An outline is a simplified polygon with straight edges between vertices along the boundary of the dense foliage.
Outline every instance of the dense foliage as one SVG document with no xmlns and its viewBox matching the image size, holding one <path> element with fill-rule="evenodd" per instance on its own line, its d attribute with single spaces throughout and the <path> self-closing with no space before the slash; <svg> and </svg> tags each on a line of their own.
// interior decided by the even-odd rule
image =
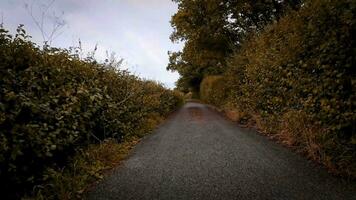
<svg viewBox="0 0 356 200">
<path fill-rule="evenodd" d="M 81 147 L 100 142 L 107 138 L 115 138 L 118 142 L 127 137 L 141 135 L 148 131 L 149 124 L 152 118 L 165 116 L 181 103 L 181 98 L 178 93 L 167 89 L 155 82 L 143 80 L 117 68 L 117 63 L 109 61 L 101 64 L 97 63 L 93 58 L 81 59 L 69 50 L 53 48 L 46 46 L 42 49 L 30 41 L 24 30 L 20 26 L 15 37 L 11 36 L 6 30 L 0 28 L 0 170 L 0 188 L 8 188 L 2 196 L 6 200 L 6 194 L 20 194 L 26 190 L 32 190 L 33 186 L 42 182 L 47 177 L 42 173 L 49 168 L 63 166 L 70 155 Z"/>
<path fill-rule="evenodd" d="M 201 83 L 200 88 L 200 99 L 204 100 L 204 102 L 211 104 L 219 105 L 218 102 L 220 102 L 228 97 L 228 96 L 225 83 L 225 77 L 221 76 L 206 76 Z"/>
<path fill-rule="evenodd" d="M 226 71 L 228 58 L 232 55 L 235 49 L 240 47 L 245 38 L 252 32 L 257 32 L 263 29 L 264 26 L 270 22 L 278 20 L 287 10 L 294 9 L 298 9 L 301 3 L 301 0 L 273 0 L 269 1 L 261 0 L 254 1 L 248 0 L 197 0 L 193 1 L 189 0 L 173 0 L 178 6 L 178 12 L 172 16 L 171 24 L 174 29 L 170 39 L 174 42 L 184 41 L 185 45 L 182 51 L 176 52 L 169 52 L 170 62 L 167 69 L 179 72 L 181 76 L 177 84 L 179 88 L 184 91 L 189 91 L 198 92 L 200 83 L 205 76 L 210 75 L 217 75 Z"/>
<path fill-rule="evenodd" d="M 356 73 L 355 67 L 356 59 L 355 53 L 356 49 L 355 37 L 356 31 L 356 2 L 351 0 L 332 1 L 328 0 L 306 1 L 300 10 L 291 12 L 276 23 L 269 25 L 262 31 L 251 36 L 233 56 L 229 64 L 229 70 L 224 76 L 225 90 L 216 90 L 212 93 L 228 93 L 230 98 L 217 99 L 214 104 L 231 108 L 248 114 L 263 131 L 277 135 L 292 145 L 297 145 L 311 157 L 324 163 L 333 169 L 339 169 L 345 174 L 356 177 Z"/>
</svg>

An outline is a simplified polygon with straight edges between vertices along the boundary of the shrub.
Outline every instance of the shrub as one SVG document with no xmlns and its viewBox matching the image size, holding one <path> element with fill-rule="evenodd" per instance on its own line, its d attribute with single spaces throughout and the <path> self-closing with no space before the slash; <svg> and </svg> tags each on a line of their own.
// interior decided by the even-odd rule
<svg viewBox="0 0 356 200">
<path fill-rule="evenodd" d="M 218 105 L 222 103 L 222 100 L 224 100 L 226 96 L 226 89 L 225 80 L 223 76 L 206 76 L 201 83 L 200 88 L 200 96 L 201 100 L 214 105 Z"/>
<path fill-rule="evenodd" d="M 113 63 L 105 63 L 101 64 L 90 58 L 80 60 L 77 55 L 66 49 L 51 48 L 47 46 L 41 49 L 30 41 L 21 25 L 15 37 L 10 36 L 4 29 L 0 29 L 0 181 L 0 187 L 8 189 L 3 197 L 10 194 L 21 193 L 42 182 L 44 178 L 44 170 L 50 167 L 61 167 L 78 148 L 102 141 L 107 138 L 114 138 L 119 141 L 126 137 L 141 135 L 148 131 L 146 125 L 147 118 L 155 115 L 161 117 L 166 115 L 178 106 L 182 98 L 178 95 L 155 82 L 143 80 L 117 68 Z"/>
<path fill-rule="evenodd" d="M 290 113 L 297 115 L 303 114 L 303 121 L 308 124 L 304 134 L 295 132 L 290 135 L 296 143 L 304 148 L 310 146 L 305 138 L 316 138 L 312 136 L 306 137 L 300 135 L 312 134 L 313 127 L 319 127 L 317 143 L 320 144 L 320 150 L 316 151 L 320 155 L 315 157 L 322 157 L 326 163 L 331 163 L 345 174 L 356 177 L 356 89 L 356 79 L 354 65 L 356 61 L 355 54 L 356 50 L 354 36 L 356 32 L 356 5 L 355 1 L 349 0 L 334 1 L 328 0 L 306 1 L 299 11 L 292 11 L 277 22 L 269 25 L 262 31 L 249 38 L 236 53 L 230 61 L 228 71 L 225 75 L 229 88 L 229 104 L 241 109 L 253 116 L 264 131 L 272 133 L 288 133 L 282 130 L 294 127 L 291 123 L 298 121 L 291 118 Z"/>
</svg>

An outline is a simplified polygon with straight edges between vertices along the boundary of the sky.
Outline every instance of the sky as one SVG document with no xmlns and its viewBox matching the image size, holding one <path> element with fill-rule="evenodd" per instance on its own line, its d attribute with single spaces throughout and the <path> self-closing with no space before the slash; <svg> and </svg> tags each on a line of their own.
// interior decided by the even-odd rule
<svg viewBox="0 0 356 200">
<path fill-rule="evenodd" d="M 127 69 L 138 76 L 147 79 L 159 81 L 168 87 L 173 88 L 180 75 L 165 70 L 168 63 L 168 57 L 167 52 L 180 50 L 183 44 L 174 44 L 169 40 L 169 36 L 173 30 L 169 22 L 171 17 L 177 10 L 177 5 L 170 0 L 55 0 L 50 6 L 44 19 L 44 32 L 48 34 L 53 30 L 53 25 L 55 20 L 54 16 L 59 17 L 60 21 L 64 21 L 65 25 L 57 32 L 60 35 L 53 40 L 52 46 L 67 48 L 71 46 L 78 46 L 78 42 L 80 38 L 83 51 L 92 51 L 97 43 L 98 48 L 95 55 L 98 60 L 104 60 L 107 56 L 106 52 L 114 52 L 118 58 L 124 58 L 123 69 Z M 38 44 L 43 44 L 44 40 L 40 31 L 30 13 L 39 23 L 42 19 L 41 14 L 45 7 L 50 4 L 53 0 L 0 0 L 0 11 L 4 27 L 13 33 L 19 24 L 24 24 L 28 34 L 32 36 L 32 40 Z"/>
</svg>

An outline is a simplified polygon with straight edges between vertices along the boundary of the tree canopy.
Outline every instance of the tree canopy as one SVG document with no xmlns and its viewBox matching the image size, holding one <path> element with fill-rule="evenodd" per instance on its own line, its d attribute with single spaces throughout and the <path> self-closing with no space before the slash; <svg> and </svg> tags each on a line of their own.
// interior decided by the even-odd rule
<svg viewBox="0 0 356 200">
<path fill-rule="evenodd" d="M 196 92 L 199 90 L 199 85 L 204 76 L 211 75 L 217 75 L 222 73 L 226 70 L 227 59 L 231 56 L 234 51 L 238 49 L 243 40 L 251 33 L 257 32 L 263 28 L 269 22 L 278 20 L 283 13 L 290 8 L 297 9 L 301 2 L 300 0 L 217 0 L 171 0 L 178 4 L 178 12 L 172 16 L 171 23 L 174 30 L 170 38 L 173 42 L 185 42 L 184 50 L 177 52 L 168 52 L 170 59 L 167 68 L 169 70 L 176 71 L 182 76 L 177 83 L 177 87 L 183 91 L 192 90 Z"/>
</svg>

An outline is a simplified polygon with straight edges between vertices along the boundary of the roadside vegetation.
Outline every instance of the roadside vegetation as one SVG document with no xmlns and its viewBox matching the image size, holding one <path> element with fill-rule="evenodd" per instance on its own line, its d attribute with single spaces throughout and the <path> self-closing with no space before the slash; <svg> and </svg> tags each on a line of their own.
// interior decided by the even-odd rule
<svg viewBox="0 0 356 200">
<path fill-rule="evenodd" d="M 93 57 L 80 58 L 77 48 L 65 49 L 53 48 L 47 45 L 40 47 L 32 42 L 22 26 L 18 27 L 16 36 L 11 35 L 4 28 L 0 28 L 0 176 L 1 198 L 6 199 L 72 199 L 79 198 L 89 184 L 101 178 L 104 172 L 115 165 L 125 156 L 132 145 L 140 138 L 157 126 L 166 116 L 182 104 L 182 97 L 179 92 L 167 89 L 160 84 L 152 81 L 141 79 L 120 68 L 122 63 L 113 59 L 108 59 L 102 63 L 97 62 Z"/>
<path fill-rule="evenodd" d="M 172 35 L 173 41 L 184 40 L 186 44 L 182 52 L 170 52 L 171 62 L 167 69 L 179 71 L 182 77 L 178 82 L 178 87 L 183 91 L 196 93 L 204 101 L 220 108 L 232 119 L 241 123 L 256 127 L 260 131 L 306 155 L 307 157 L 325 165 L 332 173 L 356 179 L 356 76 L 355 72 L 356 48 L 354 36 L 356 32 L 356 2 L 351 0 L 332 1 L 328 0 L 282 1 L 219 1 L 193 1 L 177 0 L 179 11 L 171 20 L 175 31 Z M 194 55 L 193 50 L 199 54 Z"/>
</svg>

